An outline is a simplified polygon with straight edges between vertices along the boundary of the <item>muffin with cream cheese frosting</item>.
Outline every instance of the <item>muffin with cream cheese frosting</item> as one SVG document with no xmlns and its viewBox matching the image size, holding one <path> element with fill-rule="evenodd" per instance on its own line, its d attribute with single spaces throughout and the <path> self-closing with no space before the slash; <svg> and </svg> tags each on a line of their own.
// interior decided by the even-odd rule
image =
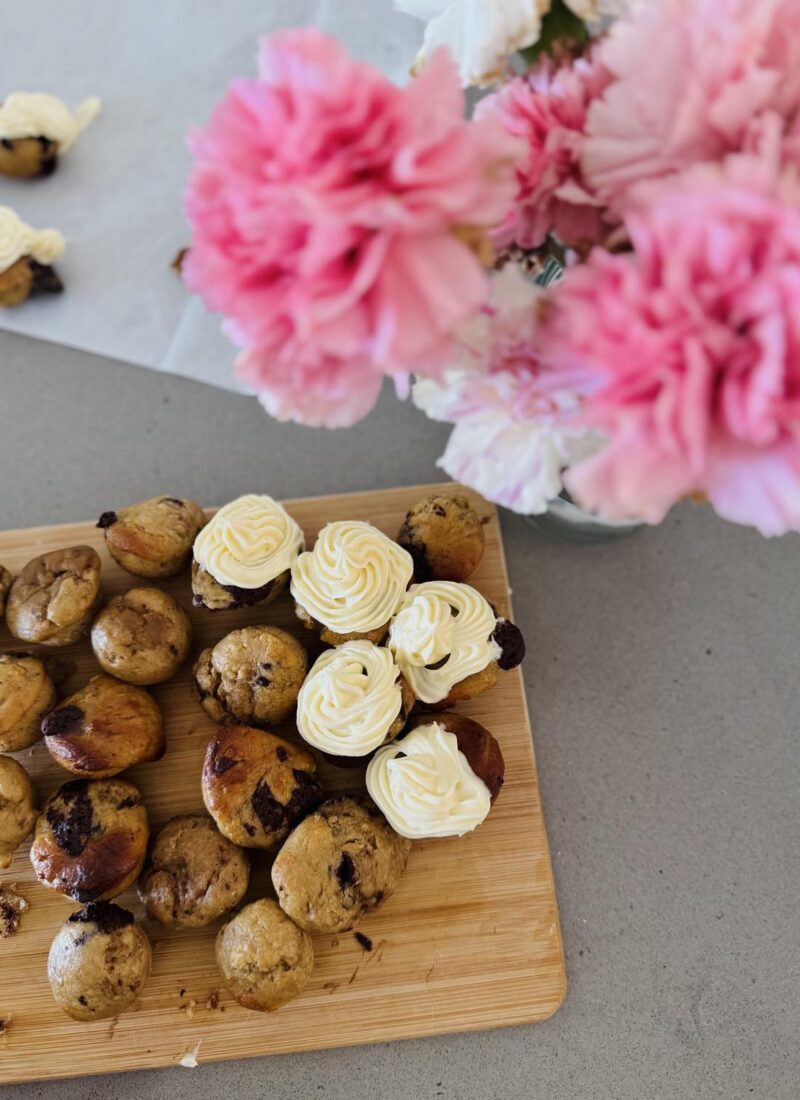
<svg viewBox="0 0 800 1100">
<path fill-rule="evenodd" d="M 247 494 L 222 507 L 201 530 L 194 542 L 194 559 L 192 567 L 192 588 L 195 606 L 215 610 L 229 610 L 275 599 L 288 586 L 291 567 L 305 545 L 303 531 L 280 504 L 267 495 Z"/>
<path fill-rule="evenodd" d="M 7 308 L 19 305 L 32 295 L 39 293 L 57 293 L 63 290 L 61 280 L 52 266 L 65 250 L 64 237 L 55 229 L 36 229 L 28 225 L 8 206 L 0 206 L 0 307 Z"/>
<path fill-rule="evenodd" d="M 432 581 L 411 586 L 392 621 L 387 644 L 418 700 L 430 709 L 443 709 L 477 696 L 495 685 L 499 669 L 512 669 L 522 662 L 525 651 L 524 641 L 518 628 L 506 619 L 497 617 L 491 605 L 477 590 L 466 584 L 446 581 Z"/>
<path fill-rule="evenodd" d="M 400 604 L 413 575 L 413 562 L 409 553 L 369 523 L 361 521 L 336 521 L 328 524 L 320 531 L 313 550 L 299 555 L 291 569 L 291 589 L 297 615 L 307 628 L 318 630 L 323 641 L 333 646 L 357 638 L 380 643 L 386 635 L 390 621 Z"/>
<path fill-rule="evenodd" d="M 69 150 L 83 131 L 99 115 L 101 104 L 97 97 L 89 97 L 73 111 L 55 95 L 20 91 L 9 94 L 0 105 L 0 175 L 22 178 L 50 176 L 58 167 L 58 158 Z"/>
</svg>

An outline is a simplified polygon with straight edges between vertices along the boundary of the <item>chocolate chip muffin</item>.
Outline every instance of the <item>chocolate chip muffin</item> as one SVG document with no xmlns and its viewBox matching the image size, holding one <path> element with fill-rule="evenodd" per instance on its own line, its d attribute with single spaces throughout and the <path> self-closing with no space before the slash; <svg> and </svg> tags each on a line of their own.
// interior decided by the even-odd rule
<svg viewBox="0 0 800 1100">
<path fill-rule="evenodd" d="M 100 558 L 93 548 L 80 545 L 46 553 L 31 560 L 13 582 L 7 599 L 6 619 L 9 630 L 14 636 L 27 642 L 56 646 L 71 644 L 80 638 L 88 626 L 100 595 Z"/>
<path fill-rule="evenodd" d="M 37 658 L 21 653 L 0 654 L 0 751 L 9 752 L 19 751 L 35 743 L 41 735 L 41 722 L 45 713 L 53 707 L 56 701 L 55 687 L 44 663 Z"/>
<path fill-rule="evenodd" d="M 6 868 L 11 864 L 15 849 L 33 830 L 37 815 L 32 785 L 25 769 L 13 758 L 0 755 L 0 868 Z"/>
<path fill-rule="evenodd" d="M 5 613 L 6 603 L 9 590 L 13 581 L 13 576 L 8 569 L 0 564 L 0 620 L 4 617 Z"/>
<path fill-rule="evenodd" d="M 282 721 L 294 707 L 308 669 L 306 650 L 291 634 L 275 626 L 249 626 L 231 632 L 212 648 L 205 649 L 199 657 L 194 670 L 202 706 L 215 721 L 256 726 L 270 725 Z"/>
<path fill-rule="evenodd" d="M 64 288 L 52 264 L 64 253 L 65 243 L 63 236 L 55 229 L 37 229 L 25 223 L 12 208 L 0 204 L 0 307 L 7 308 L 17 306 L 33 294 L 47 292 L 59 292 Z M 0 137 L 0 164 L 4 155 L 4 144 Z"/>
<path fill-rule="evenodd" d="M 164 726 L 160 709 L 151 696 L 144 690 L 104 675 L 99 675 L 92 678 L 86 686 L 65 700 L 43 719 L 42 728 L 47 748 L 54 760 L 69 771 L 82 777 L 98 779 L 115 775 L 134 765 L 161 759 L 165 750 Z"/>
<path fill-rule="evenodd" d="M 36 874 L 40 882 L 83 903 L 110 899 L 120 894 L 138 878 L 145 857 L 149 832 L 147 814 L 138 790 L 131 783 L 115 778 L 93 781 L 77 780 L 64 784 L 48 801 L 36 824 L 31 859 Z"/>
<path fill-rule="evenodd" d="M 473 720 L 454 712 L 437 715 L 435 721 L 438 726 L 455 735 L 459 751 L 465 756 L 472 771 L 485 784 L 489 791 L 491 802 L 494 803 L 504 783 L 505 763 L 498 741 L 485 727 Z M 414 728 L 430 723 L 430 718 L 420 714 L 416 720 Z"/>
<path fill-rule="evenodd" d="M 100 110 L 100 99 L 89 97 L 73 110 L 57 97 L 48 93 L 17 91 L 6 95 L 0 106 L 0 175 L 18 178 L 48 177 L 56 171 L 59 156 L 69 150 L 82 132 L 96 117 Z"/>
<path fill-rule="evenodd" d="M 196 536 L 206 522 L 205 513 L 195 502 L 174 497 L 162 496 L 127 506 L 116 511 L 103 512 L 96 526 L 104 530 L 106 545 L 112 557 L 126 571 L 145 578 L 166 578 L 177 574 L 188 562 Z"/>
<path fill-rule="evenodd" d="M 153 685 L 170 679 L 188 656 L 192 639 L 191 626 L 188 616 L 172 597 L 158 588 L 138 587 L 112 599 L 100 613 L 92 626 L 91 641 L 96 658 L 104 671 L 126 682 L 139 685 Z"/>
<path fill-rule="evenodd" d="M 364 914 L 374 909 L 392 894 L 406 866 L 411 844 L 391 829 L 379 811 L 370 804 L 344 797 L 327 801 L 295 828 L 277 855 L 272 870 L 272 880 L 282 909 L 295 923 L 309 932 L 332 933 L 345 931 L 354 927 Z"/>
<path fill-rule="evenodd" d="M 93 902 L 69 916 L 54 938 L 48 958 L 48 976 L 55 1001 L 64 1012 L 75 1020 L 86 1022 L 116 1016 L 132 1004 L 147 981 L 151 965 L 151 950 L 149 940 L 129 911 L 109 902 Z"/>
<path fill-rule="evenodd" d="M 237 1002 L 246 1008 L 266 1012 L 273 1011 L 297 996 L 307 984 L 313 968 L 313 947 L 311 937 L 292 922 L 273 899 L 260 899 L 247 906 L 221 928 L 216 938 L 216 960 L 223 980 Z"/>
<path fill-rule="evenodd" d="M 246 893 L 249 879 L 249 862 L 247 854 L 220 833 L 210 818 L 203 814 L 188 814 L 175 817 L 167 823 L 157 836 L 148 855 L 139 884 L 139 892 L 149 918 L 162 924 L 188 928 L 206 925 L 237 905 Z"/>
<path fill-rule="evenodd" d="M 272 849 L 278 847 L 290 830 L 321 798 L 321 785 L 316 775 L 316 764 L 312 755 L 269 733 L 247 726 L 229 726 L 223 728 L 208 744 L 202 778 L 203 797 L 206 807 L 224 836 L 242 847 Z"/>
<path fill-rule="evenodd" d="M 483 522 L 464 496 L 436 494 L 419 501 L 406 515 L 397 540 L 411 555 L 414 562 L 414 573 L 417 581 L 438 580 L 465 581 L 477 568 L 484 554 L 485 542 Z"/>
<path fill-rule="evenodd" d="M 275 578 L 256 588 L 249 589 L 234 585 L 222 585 L 197 562 L 193 560 L 191 572 L 191 581 L 194 606 L 213 611 L 233 610 L 253 606 L 258 603 L 271 603 L 288 587 L 289 573 L 285 572 Z"/>
</svg>

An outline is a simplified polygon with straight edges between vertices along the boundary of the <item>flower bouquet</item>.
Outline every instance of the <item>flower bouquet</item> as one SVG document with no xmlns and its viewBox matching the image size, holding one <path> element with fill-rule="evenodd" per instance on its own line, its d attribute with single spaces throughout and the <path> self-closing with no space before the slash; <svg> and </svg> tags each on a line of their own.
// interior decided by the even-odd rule
<svg viewBox="0 0 800 1100">
<path fill-rule="evenodd" d="M 429 19 L 410 82 L 401 89 L 315 30 L 288 31 L 262 40 L 257 79 L 234 81 L 205 128 L 191 134 L 193 165 L 185 202 L 194 237 L 184 270 L 187 285 L 219 313 L 238 351 L 235 369 L 273 416 L 331 428 L 348 426 L 371 410 L 386 375 L 428 415 L 455 425 L 441 464 L 449 474 L 518 513 L 539 514 L 565 489 L 578 504 L 605 517 L 657 523 L 683 497 L 706 499 L 721 516 L 773 536 L 800 526 L 800 4 L 791 0 L 400 0 L 398 6 Z M 466 118 L 465 83 L 492 85 Z M 544 287 L 543 272 L 564 272 Z"/>
</svg>

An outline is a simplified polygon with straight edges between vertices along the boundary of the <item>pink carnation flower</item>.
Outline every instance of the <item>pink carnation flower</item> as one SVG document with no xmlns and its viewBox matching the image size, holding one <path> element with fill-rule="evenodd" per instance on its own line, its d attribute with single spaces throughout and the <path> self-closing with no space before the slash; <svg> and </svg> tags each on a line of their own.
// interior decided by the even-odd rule
<svg viewBox="0 0 800 1100">
<path fill-rule="evenodd" d="M 619 256 L 593 250 L 587 265 L 570 270 L 553 295 L 553 308 L 542 328 L 542 355 L 559 376 L 563 368 L 582 377 L 582 389 L 588 396 L 585 420 L 608 438 L 603 451 L 569 471 L 565 484 L 582 504 L 614 519 L 636 516 L 657 524 L 675 502 L 690 493 L 704 494 L 723 518 L 757 527 L 766 536 L 800 528 L 800 260 L 800 211 L 763 187 L 764 174 L 755 169 L 751 185 L 745 186 L 746 160 L 740 160 L 729 178 L 714 168 L 700 169 L 678 183 L 647 185 L 639 191 L 625 221 L 636 252 Z"/>
<path fill-rule="evenodd" d="M 581 165 L 587 182 L 602 199 L 618 210 L 622 209 L 629 188 L 636 182 L 677 173 L 699 162 L 720 161 L 727 153 L 758 149 L 768 131 L 788 134 L 800 111 L 800 3 L 796 0 L 665 0 L 634 5 L 630 16 L 617 22 L 599 49 L 599 60 L 615 78 L 603 97 L 590 105 Z"/>
<path fill-rule="evenodd" d="M 593 452 L 598 439 L 579 421 L 579 395 L 542 369 L 537 352 L 537 307 L 546 293 L 523 278 L 510 264 L 494 281 L 492 304 L 476 319 L 459 343 L 457 360 L 440 381 L 427 379 L 417 382 L 412 392 L 415 403 L 433 419 L 452 422 L 455 426 L 439 465 L 454 479 L 473 488 L 494 501 L 523 514 L 542 513 L 563 488 L 563 468 Z"/>
<path fill-rule="evenodd" d="M 564 244 L 597 240 L 602 224 L 598 202 L 583 178 L 580 161 L 589 106 L 604 90 L 608 82 L 606 71 L 588 56 L 566 65 L 557 66 L 551 59 L 545 59 L 523 77 L 518 77 L 480 103 L 476 112 L 477 116 L 501 126 L 510 134 L 524 141 L 523 152 L 516 165 L 517 195 L 515 203 L 492 237 L 500 249 L 515 244 L 524 249 L 538 248 L 552 231 Z"/>
<path fill-rule="evenodd" d="M 488 280 L 477 258 L 458 230 L 500 221 L 513 194 L 514 142 L 491 125 L 466 122 L 457 71 L 443 52 L 434 57 L 417 80 L 400 90 L 369 65 L 351 60 L 334 40 L 311 29 L 283 32 L 262 40 L 259 79 L 234 81 L 205 128 L 192 134 L 190 144 L 195 160 L 185 201 L 194 236 L 185 268 L 187 285 L 227 318 L 226 332 L 249 351 L 239 359 L 239 374 L 263 392 L 266 406 L 307 422 L 345 425 L 365 414 L 377 395 L 381 372 L 403 380 L 412 369 L 435 370 L 446 362 L 452 331 L 485 301 Z"/>
</svg>

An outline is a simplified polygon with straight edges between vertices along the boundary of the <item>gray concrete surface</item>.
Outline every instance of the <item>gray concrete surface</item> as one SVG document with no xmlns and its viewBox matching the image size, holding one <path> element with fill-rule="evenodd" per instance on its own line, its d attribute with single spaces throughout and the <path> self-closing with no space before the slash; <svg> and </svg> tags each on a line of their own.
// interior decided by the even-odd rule
<svg viewBox="0 0 800 1100">
<path fill-rule="evenodd" d="M 570 986 L 566 1004 L 552 1020 L 534 1027 L 378 1046 L 14 1088 L 8 1096 L 65 1100 L 215 1097 L 344 1100 L 574 1100 L 726 1097 L 780 1100 L 800 1097 L 800 946 L 798 687 L 800 600 L 798 540 L 769 541 L 717 520 L 705 509 L 684 507 L 659 528 L 617 544 L 585 549 L 549 542 L 512 514 L 502 518 L 517 614 L 531 644 L 525 673 L 564 931 Z M 0 337 L 0 526 L 9 527 L 90 517 L 118 502 L 170 490 L 215 503 L 259 485 L 281 497 L 432 480 L 445 432 L 387 396 L 370 419 L 349 433 L 325 434 L 277 425 L 264 417 L 254 402 L 195 384 L 16 337 Z"/>
</svg>

